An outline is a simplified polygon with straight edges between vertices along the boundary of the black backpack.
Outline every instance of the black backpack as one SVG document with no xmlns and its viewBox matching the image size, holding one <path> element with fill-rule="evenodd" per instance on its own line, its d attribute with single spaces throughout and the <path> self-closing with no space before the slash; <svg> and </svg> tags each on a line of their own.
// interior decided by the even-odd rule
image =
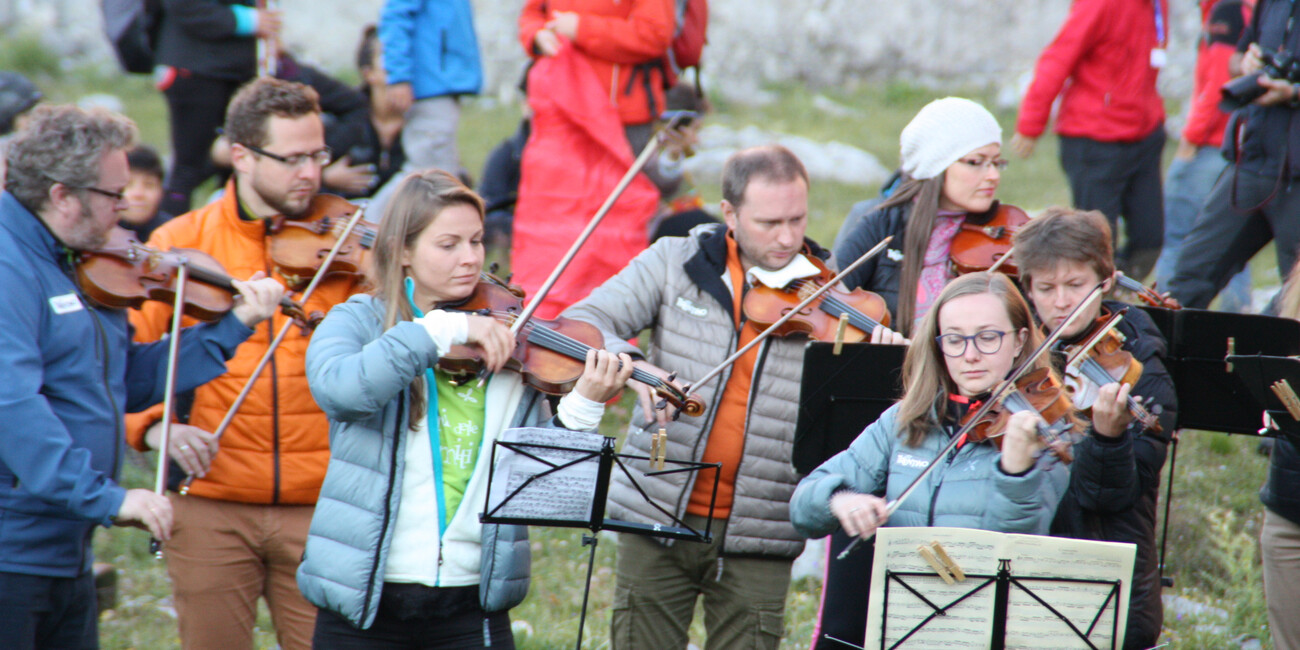
<svg viewBox="0 0 1300 650">
<path fill-rule="evenodd" d="M 105 32 L 122 68 L 129 73 L 152 73 L 154 66 L 154 50 L 162 13 L 162 0 L 102 0 Z"/>
</svg>

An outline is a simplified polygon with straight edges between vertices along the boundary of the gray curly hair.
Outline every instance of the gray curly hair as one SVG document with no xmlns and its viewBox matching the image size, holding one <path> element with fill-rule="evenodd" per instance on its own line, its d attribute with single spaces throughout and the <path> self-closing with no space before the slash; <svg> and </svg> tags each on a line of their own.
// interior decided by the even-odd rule
<svg viewBox="0 0 1300 650">
<path fill-rule="evenodd" d="M 135 145 L 138 133 L 133 121 L 121 115 L 101 108 L 82 109 L 72 105 L 48 105 L 35 108 L 28 124 L 10 140 L 4 150 L 7 164 L 5 187 L 22 204 L 35 213 L 43 209 L 48 200 L 50 188 L 57 182 L 72 187 L 93 186 L 99 179 L 101 157 L 112 151 L 128 149 Z"/>
</svg>

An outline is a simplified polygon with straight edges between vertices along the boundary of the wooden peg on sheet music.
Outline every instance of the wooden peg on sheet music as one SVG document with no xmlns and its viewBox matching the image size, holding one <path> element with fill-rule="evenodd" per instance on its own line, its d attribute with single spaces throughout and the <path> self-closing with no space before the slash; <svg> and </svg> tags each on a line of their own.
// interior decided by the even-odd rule
<svg viewBox="0 0 1300 650">
<path fill-rule="evenodd" d="M 842 350 L 844 337 L 849 320 L 849 312 L 844 312 L 840 315 L 834 339 L 834 346 L 832 352 L 833 356 L 839 356 Z"/>
<path fill-rule="evenodd" d="M 955 583 L 954 577 L 937 558 L 930 546 L 922 545 L 918 545 L 917 550 L 920 555 L 935 571 L 946 583 L 950 585 Z"/>
<path fill-rule="evenodd" d="M 938 540 L 934 540 L 931 544 L 931 547 L 938 559 L 948 571 L 952 574 L 956 581 L 960 582 L 966 579 L 964 572 L 961 568 L 947 553 Z"/>
<path fill-rule="evenodd" d="M 1235 355 L 1235 337 L 1227 337 L 1227 352 L 1224 358 Z M 1230 362 L 1226 362 L 1226 371 L 1230 373 L 1233 371 L 1233 364 Z"/>
<path fill-rule="evenodd" d="M 665 467 L 666 458 L 667 436 L 666 429 L 661 427 L 656 433 L 652 434 L 651 455 L 651 465 L 654 470 L 663 470 Z"/>
</svg>

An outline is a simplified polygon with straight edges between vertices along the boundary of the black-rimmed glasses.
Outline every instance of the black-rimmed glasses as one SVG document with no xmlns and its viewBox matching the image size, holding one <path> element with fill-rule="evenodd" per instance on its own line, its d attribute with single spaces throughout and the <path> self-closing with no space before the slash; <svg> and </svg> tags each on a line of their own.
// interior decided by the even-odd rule
<svg viewBox="0 0 1300 650">
<path fill-rule="evenodd" d="M 1008 332 L 990 329 L 981 331 L 969 336 L 953 333 L 945 334 L 934 337 L 944 355 L 954 358 L 964 356 L 970 343 L 973 342 L 978 353 L 989 355 L 997 353 L 1000 349 L 1003 339 Z"/>
<path fill-rule="evenodd" d="M 75 186 L 69 185 L 68 187 L 72 189 L 89 191 L 109 198 L 118 203 L 125 201 L 126 197 L 124 192 L 116 192 L 92 186 Z"/>
<path fill-rule="evenodd" d="M 313 161 L 322 167 L 328 166 L 332 159 L 332 151 L 328 146 L 313 152 L 284 156 L 273 153 L 256 146 L 240 143 L 244 148 L 293 168 L 301 168 L 309 161 Z"/>
</svg>

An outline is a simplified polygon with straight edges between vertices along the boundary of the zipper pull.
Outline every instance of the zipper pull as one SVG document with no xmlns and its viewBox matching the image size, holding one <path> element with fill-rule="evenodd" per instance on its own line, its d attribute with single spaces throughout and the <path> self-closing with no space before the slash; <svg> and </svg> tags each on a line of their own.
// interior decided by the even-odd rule
<svg viewBox="0 0 1300 650">
<path fill-rule="evenodd" d="M 492 647 L 489 619 L 485 616 L 482 620 L 483 624 L 483 647 Z"/>
<path fill-rule="evenodd" d="M 715 582 L 721 582 L 723 574 L 724 565 L 724 561 L 722 557 L 717 558 L 717 570 L 715 578 Z"/>
</svg>

